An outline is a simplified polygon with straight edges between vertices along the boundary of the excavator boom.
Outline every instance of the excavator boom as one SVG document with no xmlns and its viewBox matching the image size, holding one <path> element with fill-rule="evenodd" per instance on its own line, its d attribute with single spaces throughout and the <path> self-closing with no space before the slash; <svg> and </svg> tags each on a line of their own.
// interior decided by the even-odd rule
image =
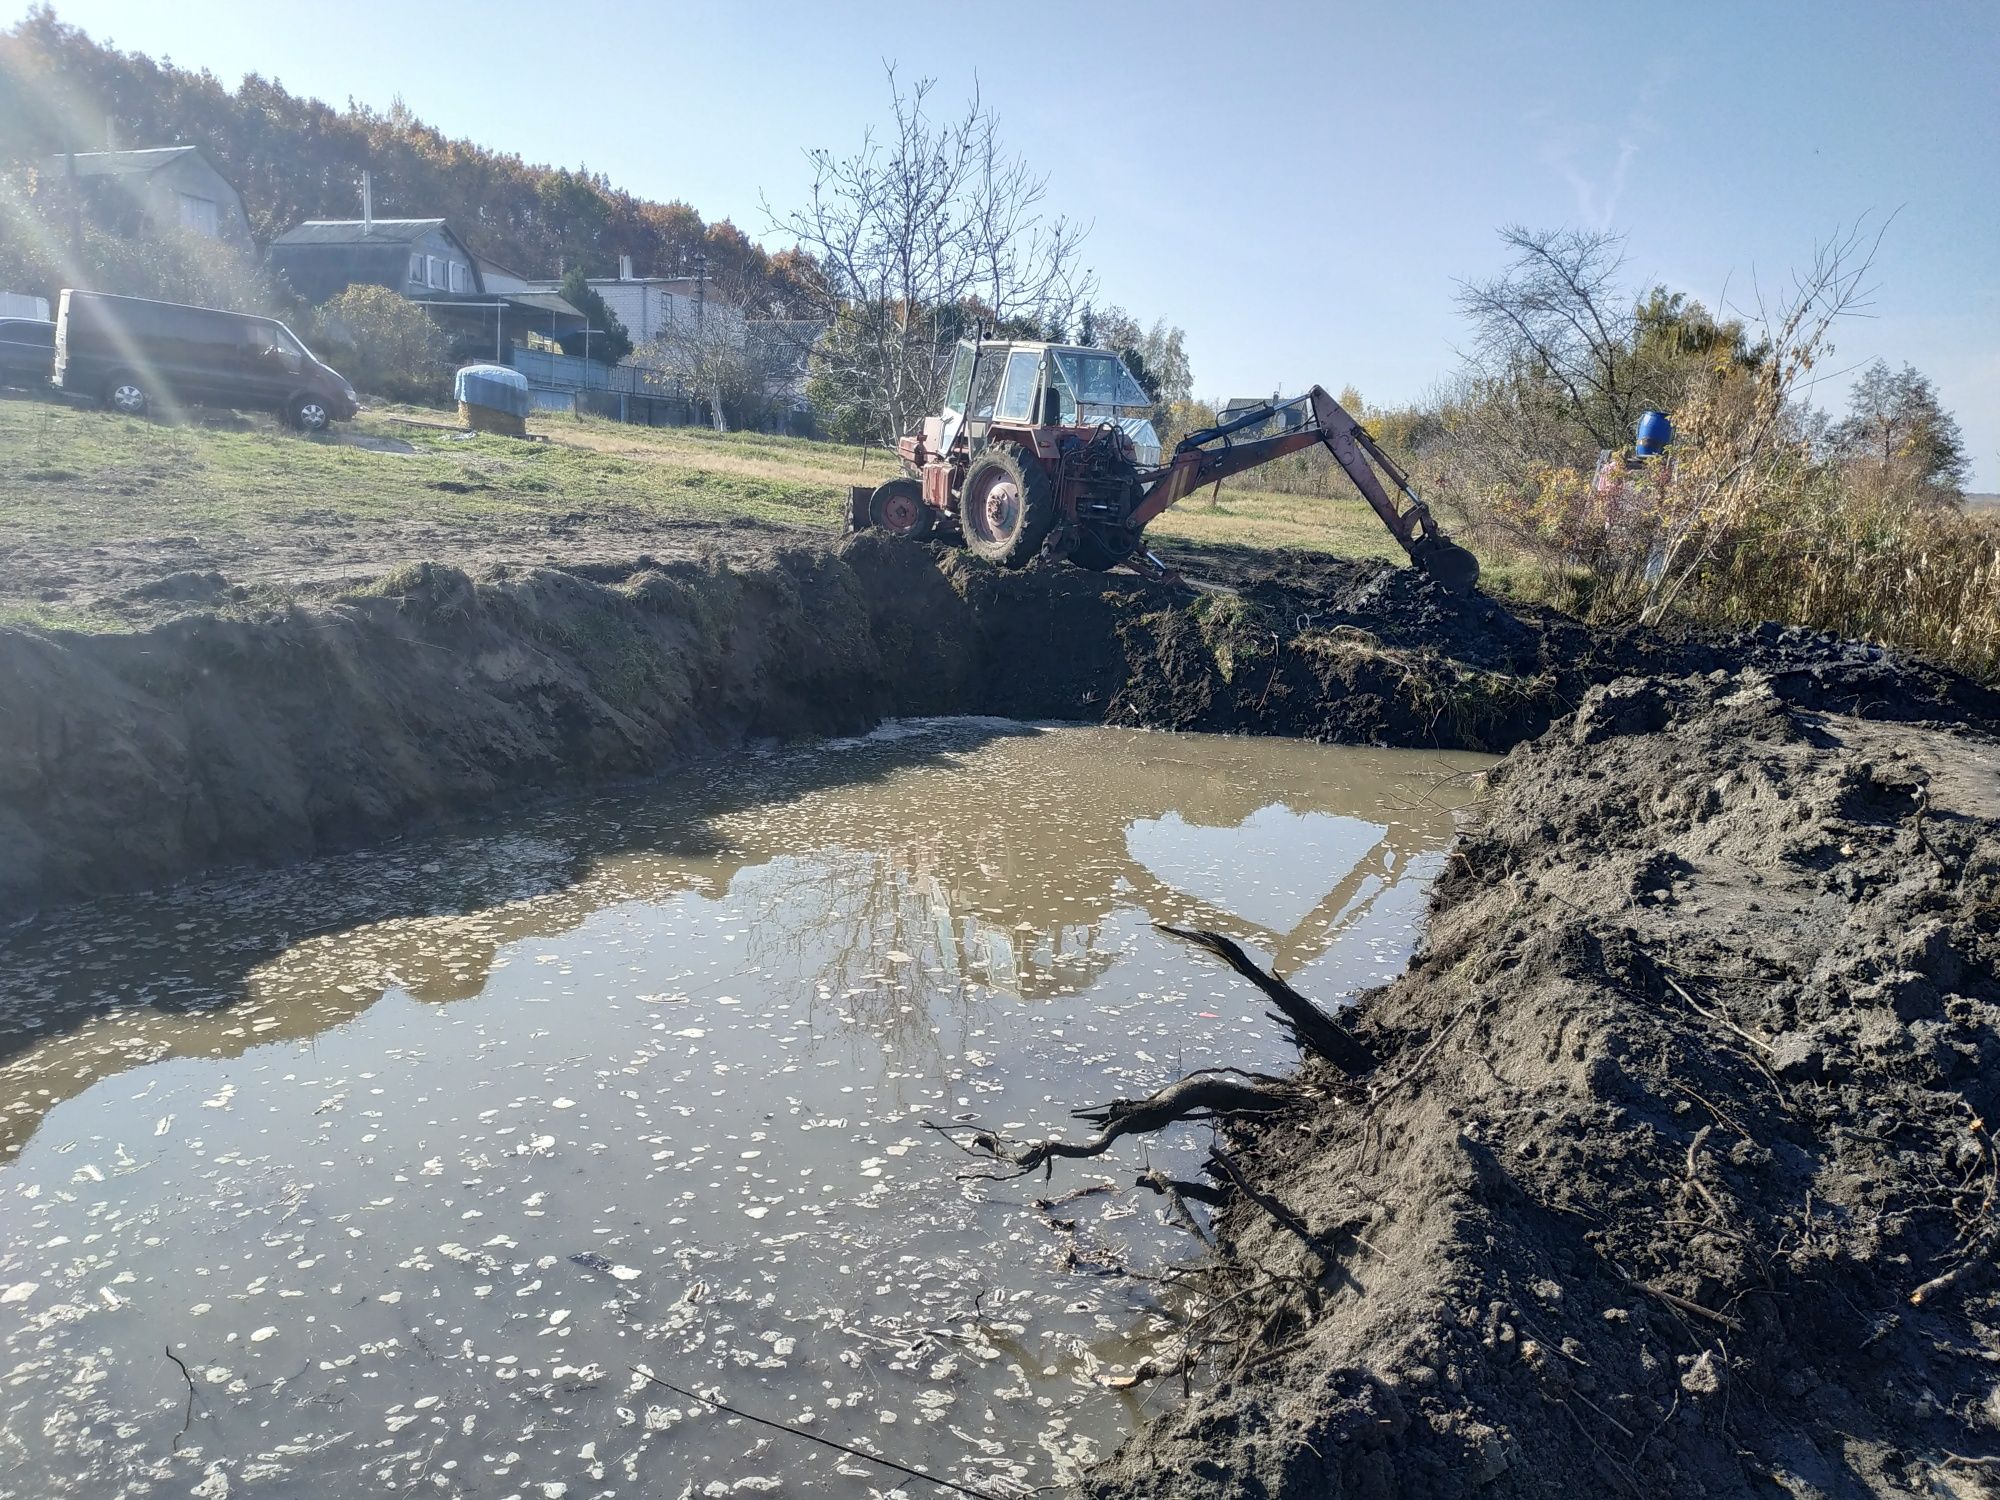
<svg viewBox="0 0 2000 1500">
<path fill-rule="evenodd" d="M 1351 414 L 1322 388 L 1315 386 L 1304 396 L 1254 409 L 1229 423 L 1190 434 L 1178 445 L 1169 463 L 1138 475 L 1143 495 L 1129 518 L 1133 530 L 1141 529 L 1166 509 L 1203 487 L 1322 442 L 1417 567 L 1454 592 L 1468 592 L 1478 580 L 1478 563 L 1470 552 L 1444 538 L 1425 503 L 1413 492 L 1406 477 Z M 1304 406 L 1298 424 L 1277 434 L 1232 441 L 1234 433 L 1265 424 L 1287 409 Z M 1382 482 L 1386 473 L 1395 494 Z"/>
</svg>

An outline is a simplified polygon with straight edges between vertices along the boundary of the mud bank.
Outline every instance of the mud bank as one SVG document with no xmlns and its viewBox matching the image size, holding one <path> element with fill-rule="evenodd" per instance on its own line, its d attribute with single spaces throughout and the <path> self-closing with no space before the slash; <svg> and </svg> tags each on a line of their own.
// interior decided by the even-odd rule
<svg viewBox="0 0 2000 1500">
<path fill-rule="evenodd" d="M 353 847 L 521 794 L 639 775 L 752 738 L 852 732 L 889 715 L 973 713 L 1302 736 L 1338 742 L 1501 751 L 1541 731 L 1591 686 L 1623 674 L 1766 666 L 1811 674 L 1839 664 L 1841 692 L 1866 698 L 1889 667 L 1877 653 L 1790 631 L 1716 642 L 1597 635 L 1558 615 L 1515 615 L 1488 598 L 1452 599 L 1409 570 L 1333 560 L 1246 569 L 1239 593 L 1203 594 L 1057 566 L 1005 575 L 965 557 L 862 535 L 835 549 L 782 550 L 749 568 L 690 561 L 570 570 L 491 567 L 477 580 L 446 564 L 414 564 L 339 600 L 258 614 L 190 602 L 187 612 L 134 634 L 0 631 L 0 913 L 166 881 L 235 862 L 278 862 Z M 1913 670 L 1897 672 L 1897 701 L 1929 713 L 1991 704 L 1962 680 Z"/>
<path fill-rule="evenodd" d="M 1239 1140 L 1251 1181 L 1295 1211 L 1337 1265 L 1325 1270 L 1297 1236 L 1240 1201 L 1221 1216 L 1224 1296 L 1241 1291 L 1243 1345 L 1219 1360 L 1228 1377 L 1149 1430 L 1086 1488 L 1092 1498 L 1637 1495 L 1992 1496 L 2000 1473 L 2000 1170 L 1991 1131 L 2000 1113 L 2000 762 L 1992 719 L 1936 714 L 1931 688 L 1859 659 L 1800 671 L 1613 683 L 1506 762 L 1436 889 L 1427 942 L 1403 978 L 1362 998 L 1357 1027 L 1385 1061 L 1354 1083 L 1308 1067 L 1316 1105 Z"/>
</svg>

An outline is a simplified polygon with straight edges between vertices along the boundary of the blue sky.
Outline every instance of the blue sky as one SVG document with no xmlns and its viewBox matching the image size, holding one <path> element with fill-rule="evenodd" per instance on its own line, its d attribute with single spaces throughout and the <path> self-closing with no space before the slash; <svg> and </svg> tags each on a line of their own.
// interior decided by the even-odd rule
<svg viewBox="0 0 2000 1500">
<path fill-rule="evenodd" d="M 803 147 L 849 148 L 885 111 L 884 61 L 938 80 L 941 100 L 962 99 L 977 77 L 1012 143 L 1049 175 L 1051 205 L 1095 224 L 1085 250 L 1108 302 L 1185 327 L 1199 393 L 1221 396 L 1351 383 L 1377 403 L 1416 397 L 1453 365 L 1465 332 L 1452 306 L 1455 281 L 1498 269 L 1497 225 L 1585 225 L 1626 233 L 1632 278 L 1746 305 L 1856 218 L 1895 215 L 1876 261 L 1874 316 L 1843 326 L 1818 399 L 1838 407 L 1850 368 L 1880 356 L 1929 373 L 1966 431 L 1977 489 L 2000 490 L 2000 4 L 1928 0 L 1651 4 L 1036 5 L 726 3 L 559 7 L 502 0 L 444 9 L 378 0 L 317 4 L 67 0 L 57 13 L 100 38 L 235 79 L 252 70 L 331 101 L 404 102 L 437 127 L 539 161 L 589 166 L 640 195 L 679 199 L 765 238 L 760 198 L 791 203 L 807 181 Z"/>
</svg>

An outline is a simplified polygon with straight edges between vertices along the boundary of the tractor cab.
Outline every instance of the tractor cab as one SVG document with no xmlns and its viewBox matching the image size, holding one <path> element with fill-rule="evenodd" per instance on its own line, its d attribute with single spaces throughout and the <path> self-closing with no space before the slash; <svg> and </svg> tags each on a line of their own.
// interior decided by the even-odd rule
<svg viewBox="0 0 2000 1500">
<path fill-rule="evenodd" d="M 1132 444 L 1134 462 L 1147 468 L 1160 462 L 1161 445 L 1151 422 L 1153 402 L 1116 355 L 1100 349 L 1035 342 L 962 342 L 958 345 L 933 451 L 950 454 L 962 435 L 969 449 L 977 448 L 1007 430 L 1011 436 L 1027 436 L 1039 449 L 1053 434 L 1030 435 L 1029 429 L 1097 429 L 1108 425 L 1122 431 Z"/>
</svg>

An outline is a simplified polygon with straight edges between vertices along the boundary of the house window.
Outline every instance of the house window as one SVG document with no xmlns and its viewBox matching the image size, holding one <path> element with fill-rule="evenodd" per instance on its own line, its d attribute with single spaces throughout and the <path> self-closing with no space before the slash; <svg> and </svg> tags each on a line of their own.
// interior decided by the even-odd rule
<svg viewBox="0 0 2000 1500">
<path fill-rule="evenodd" d="M 443 270 L 443 263 L 438 257 L 427 256 L 427 285 L 432 288 L 443 289 L 445 285 Z"/>
<path fill-rule="evenodd" d="M 178 193 L 180 225 L 183 229 L 210 239 L 219 238 L 217 205 L 214 200 L 187 193 Z"/>
<path fill-rule="evenodd" d="M 426 283 L 426 257 L 420 253 L 414 253 L 410 256 L 409 275 L 409 281 L 413 284 L 421 286 Z"/>
<path fill-rule="evenodd" d="M 449 267 L 450 290 L 454 293 L 464 293 L 471 291 L 469 272 L 469 268 L 461 262 L 452 261 Z"/>
</svg>

